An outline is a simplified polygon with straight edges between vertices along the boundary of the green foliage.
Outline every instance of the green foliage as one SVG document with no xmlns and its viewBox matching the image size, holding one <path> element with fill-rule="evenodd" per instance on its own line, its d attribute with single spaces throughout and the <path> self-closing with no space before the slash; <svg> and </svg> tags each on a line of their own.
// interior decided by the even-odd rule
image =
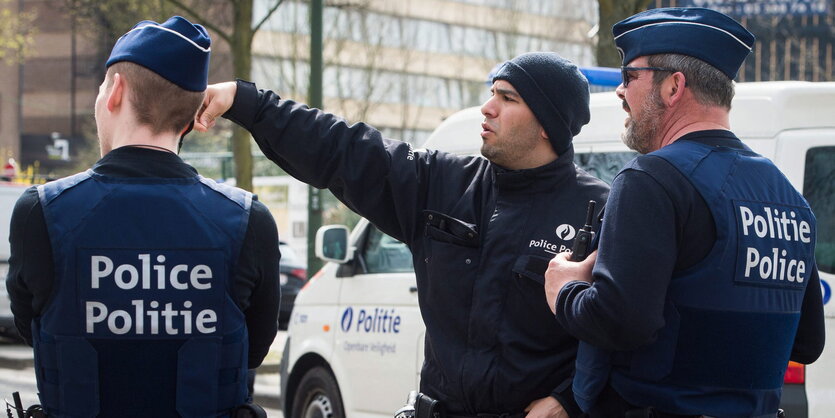
<svg viewBox="0 0 835 418">
<path fill-rule="evenodd" d="M 73 159 L 73 165 L 64 170 L 56 170 L 56 172 L 48 173 L 51 176 L 57 178 L 66 176 L 86 170 L 94 165 L 101 157 L 94 116 L 92 114 L 86 117 L 80 118 L 80 126 L 81 136 L 85 139 L 83 143 L 79 143 L 75 151 L 76 153 Z"/>
<path fill-rule="evenodd" d="M 20 62 L 31 54 L 31 46 L 34 40 L 35 29 L 32 24 L 36 17 L 35 12 L 17 11 L 12 11 L 10 8 L 11 0 L 0 0 L 0 59 L 9 65 L 15 64 Z"/>
<path fill-rule="evenodd" d="M 76 18 L 81 22 L 79 26 L 89 31 L 89 35 L 99 40 L 101 51 L 109 51 L 117 39 L 140 20 L 149 20 L 162 21 L 175 14 L 181 15 L 196 23 L 201 24 L 211 31 L 215 42 L 222 40 L 228 44 L 232 58 L 234 74 L 237 78 L 250 79 L 252 54 L 251 45 L 254 34 L 285 0 L 270 0 L 265 14 L 259 22 L 253 24 L 253 0 L 217 1 L 177 0 L 61 0 Z M 235 157 L 233 165 L 238 186 L 251 191 L 253 166 L 249 134 L 239 128 L 233 128 L 231 150 Z M 207 140 L 215 149 L 220 142 L 216 139 L 212 139 L 195 135 L 202 138 L 191 143 L 202 143 Z"/>
<path fill-rule="evenodd" d="M 183 142 L 181 152 L 189 153 L 192 152 L 211 152 L 215 153 L 232 151 L 229 145 L 233 123 L 225 119 L 218 118 L 216 127 L 207 132 L 199 132 L 194 130 L 187 135 Z"/>
<path fill-rule="evenodd" d="M 119 37 L 130 29 L 140 20 L 160 20 L 169 17 L 174 10 L 165 0 L 109 0 L 105 1 L 99 0 L 63 0 L 66 7 L 79 21 L 79 28 L 86 29 L 91 36 L 99 37 L 112 45 Z"/>
</svg>

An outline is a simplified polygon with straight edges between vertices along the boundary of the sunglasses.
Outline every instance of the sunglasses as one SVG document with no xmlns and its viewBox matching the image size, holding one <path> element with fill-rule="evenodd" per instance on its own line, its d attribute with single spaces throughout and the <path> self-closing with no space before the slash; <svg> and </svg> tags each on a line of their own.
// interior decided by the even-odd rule
<svg viewBox="0 0 835 418">
<path fill-rule="evenodd" d="M 623 86 L 627 87 L 630 80 L 629 74 L 628 73 L 632 71 L 663 71 L 670 72 L 674 73 L 678 71 L 673 69 L 657 67 L 633 67 L 621 66 L 622 82 Z"/>
</svg>

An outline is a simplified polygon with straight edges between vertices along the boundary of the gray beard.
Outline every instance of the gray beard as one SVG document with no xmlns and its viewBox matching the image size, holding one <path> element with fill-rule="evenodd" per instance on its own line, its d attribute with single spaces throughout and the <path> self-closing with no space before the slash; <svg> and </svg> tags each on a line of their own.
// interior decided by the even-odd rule
<svg viewBox="0 0 835 418">
<path fill-rule="evenodd" d="M 645 154 L 656 150 L 654 145 L 661 130 L 662 122 L 662 117 L 666 111 L 666 108 L 660 97 L 658 90 L 654 90 L 652 94 L 641 106 L 641 115 L 640 119 L 631 118 L 625 130 L 622 135 L 622 141 L 631 149 L 643 154 Z"/>
</svg>

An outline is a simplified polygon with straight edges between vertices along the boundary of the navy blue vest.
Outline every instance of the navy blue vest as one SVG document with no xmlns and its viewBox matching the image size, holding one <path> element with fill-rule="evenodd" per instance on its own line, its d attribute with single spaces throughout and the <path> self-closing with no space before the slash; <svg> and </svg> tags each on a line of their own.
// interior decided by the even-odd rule
<svg viewBox="0 0 835 418">
<path fill-rule="evenodd" d="M 43 314 L 32 322 L 39 396 L 50 417 L 207 417 L 228 416 L 231 408 L 245 403 L 248 339 L 244 316 L 230 296 L 233 274 L 246 231 L 252 194 L 199 177 L 176 179 L 122 178 L 107 177 L 88 171 L 38 187 L 53 252 L 55 275 L 52 297 Z"/>
<path fill-rule="evenodd" d="M 814 265 L 815 219 L 806 201 L 771 162 L 748 149 L 735 149 L 682 140 L 651 153 L 670 162 L 694 185 L 709 206 L 715 222 L 717 239 L 708 256 L 695 266 L 675 274 L 671 279 L 665 309 L 665 324 L 654 342 L 635 351 L 609 353 L 582 343 L 579 350 L 574 389 L 581 407 L 587 411 L 607 381 L 629 403 L 640 406 L 652 406 L 666 412 L 720 416 L 774 416 L 779 404 L 783 378 L 796 334 L 805 288 Z"/>
</svg>

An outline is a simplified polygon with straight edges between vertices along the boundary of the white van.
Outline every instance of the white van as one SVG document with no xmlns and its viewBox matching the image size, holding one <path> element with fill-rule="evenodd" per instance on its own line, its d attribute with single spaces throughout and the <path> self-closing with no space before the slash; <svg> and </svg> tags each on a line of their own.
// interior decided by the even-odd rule
<svg viewBox="0 0 835 418">
<path fill-rule="evenodd" d="M 404 402 L 409 391 L 417 388 L 423 356 L 424 327 L 418 310 L 415 280 L 410 252 L 405 245 L 383 234 L 363 219 L 350 234 L 343 226 L 324 226 L 317 236 L 317 254 L 329 262 L 309 283 L 297 297 L 281 365 L 281 393 L 285 417 L 390 417 Z M 818 225 L 817 260 L 821 274 L 828 336 L 835 336 L 835 303 L 831 302 L 831 284 L 835 283 L 835 83 L 769 82 L 738 84 L 731 114 L 731 124 L 735 133 L 757 152 L 773 160 L 798 190 L 802 190 L 817 216 Z M 621 144 L 620 135 L 626 115 L 613 92 L 592 94 L 592 120 L 575 140 L 576 163 L 609 183 L 622 165 L 636 155 Z M 829 343 L 820 359 L 811 366 L 791 365 L 786 376 L 783 403 L 789 417 L 830 417 L 835 411 L 835 346 Z M 460 154 L 476 154 L 481 146 L 480 127 L 483 118 L 477 106 L 456 113 L 443 122 L 425 143 L 425 148 L 443 150 Z"/>
</svg>

